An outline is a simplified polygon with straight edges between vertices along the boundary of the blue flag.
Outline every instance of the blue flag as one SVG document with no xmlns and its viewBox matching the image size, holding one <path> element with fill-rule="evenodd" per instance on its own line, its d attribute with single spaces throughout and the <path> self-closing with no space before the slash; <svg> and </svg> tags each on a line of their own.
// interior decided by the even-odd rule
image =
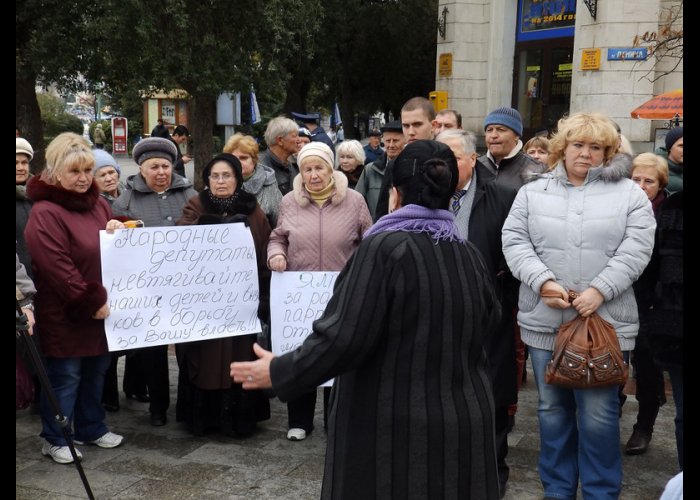
<svg viewBox="0 0 700 500">
<path fill-rule="evenodd" d="M 254 88 L 251 84 L 250 101 L 250 105 L 251 123 L 253 124 L 257 123 L 261 121 L 259 108 L 258 105 L 254 89 Z"/>
</svg>

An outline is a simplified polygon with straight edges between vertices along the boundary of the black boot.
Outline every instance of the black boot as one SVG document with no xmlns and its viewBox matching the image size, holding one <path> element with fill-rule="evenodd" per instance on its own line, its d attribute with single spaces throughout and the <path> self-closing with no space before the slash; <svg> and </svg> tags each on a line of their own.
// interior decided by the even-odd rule
<svg viewBox="0 0 700 500">
<path fill-rule="evenodd" d="M 625 453 L 628 455 L 640 455 L 645 453 L 649 446 L 653 432 L 644 430 L 635 425 L 632 436 L 629 439 L 625 448 Z"/>
</svg>

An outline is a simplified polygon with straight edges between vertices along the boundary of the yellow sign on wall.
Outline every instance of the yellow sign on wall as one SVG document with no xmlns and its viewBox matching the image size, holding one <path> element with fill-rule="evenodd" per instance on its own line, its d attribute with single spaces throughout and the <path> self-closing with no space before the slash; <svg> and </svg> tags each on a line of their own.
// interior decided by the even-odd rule
<svg viewBox="0 0 700 500">
<path fill-rule="evenodd" d="M 443 110 L 448 108 L 448 91 L 431 91 L 429 94 L 429 99 L 433 105 L 436 112 Z"/>
<path fill-rule="evenodd" d="M 582 49 L 581 70 L 600 70 L 601 51 L 600 47 L 593 49 Z"/>
<path fill-rule="evenodd" d="M 443 53 L 445 54 L 440 54 L 439 59 L 439 77 L 452 77 L 452 53 Z"/>
</svg>

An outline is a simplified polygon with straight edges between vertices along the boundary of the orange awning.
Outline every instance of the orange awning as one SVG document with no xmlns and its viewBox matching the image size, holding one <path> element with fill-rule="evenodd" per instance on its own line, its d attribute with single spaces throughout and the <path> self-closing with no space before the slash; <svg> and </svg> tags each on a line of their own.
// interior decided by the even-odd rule
<svg viewBox="0 0 700 500">
<path fill-rule="evenodd" d="M 631 112 L 631 117 L 656 120 L 668 120 L 672 119 L 677 115 L 682 118 L 683 116 L 683 89 L 676 89 L 656 96 L 642 104 Z"/>
</svg>

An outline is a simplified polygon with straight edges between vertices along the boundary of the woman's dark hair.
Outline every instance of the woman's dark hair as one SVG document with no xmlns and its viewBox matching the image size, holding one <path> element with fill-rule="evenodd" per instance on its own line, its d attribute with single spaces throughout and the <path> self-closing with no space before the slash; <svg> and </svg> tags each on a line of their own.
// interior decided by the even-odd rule
<svg viewBox="0 0 700 500">
<path fill-rule="evenodd" d="M 391 169 L 389 182 L 401 193 L 403 206 L 414 204 L 432 209 L 447 209 L 458 182 L 458 171 L 456 158 L 450 148 L 442 143 L 430 140 L 421 140 L 408 144 L 395 160 Z"/>
</svg>

